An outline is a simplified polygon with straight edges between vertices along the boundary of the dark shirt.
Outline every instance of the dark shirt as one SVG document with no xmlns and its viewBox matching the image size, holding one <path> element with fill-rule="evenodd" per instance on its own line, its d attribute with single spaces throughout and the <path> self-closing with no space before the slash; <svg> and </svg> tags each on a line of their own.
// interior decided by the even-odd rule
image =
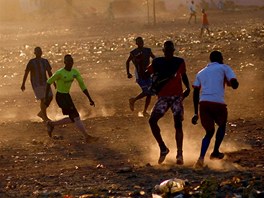
<svg viewBox="0 0 264 198">
<path fill-rule="evenodd" d="M 181 80 L 182 74 L 186 72 L 185 60 L 179 57 L 172 57 L 171 59 L 167 59 L 164 57 L 158 57 L 160 58 L 155 58 L 152 63 L 148 69 L 149 73 L 157 75 L 159 80 L 162 81 L 164 80 L 165 84 L 161 86 L 163 87 L 162 88 L 158 94 L 158 96 L 176 96 L 181 95 L 183 90 L 182 87 L 182 82 Z"/>
<path fill-rule="evenodd" d="M 149 48 L 145 48 L 146 47 L 142 48 L 137 48 L 130 52 L 130 53 L 132 57 L 132 61 L 136 68 L 136 78 L 141 79 L 145 79 L 149 77 L 149 75 L 145 72 L 150 63 L 151 51 L 151 49 Z"/>
</svg>

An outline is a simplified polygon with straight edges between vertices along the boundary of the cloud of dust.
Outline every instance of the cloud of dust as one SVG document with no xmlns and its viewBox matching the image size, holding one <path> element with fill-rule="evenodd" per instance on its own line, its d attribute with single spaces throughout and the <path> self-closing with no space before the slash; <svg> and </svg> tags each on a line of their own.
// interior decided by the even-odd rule
<svg viewBox="0 0 264 198">
<path fill-rule="evenodd" d="M 88 113 L 86 109 L 83 108 L 79 110 L 80 115 L 83 120 L 91 118 L 100 117 L 106 117 L 113 116 L 115 113 L 116 112 L 114 108 L 109 108 L 105 107 L 104 102 L 105 101 L 101 98 L 99 98 L 97 97 L 96 99 L 98 103 L 101 106 L 98 108 L 93 109 Z"/>
<path fill-rule="evenodd" d="M 200 152 L 202 139 L 205 133 L 203 129 L 200 124 L 195 126 L 189 125 L 185 123 L 183 125 L 184 138 L 183 143 L 183 148 L 184 166 L 192 167 L 198 159 Z M 169 148 L 170 152 L 167 156 L 164 164 L 176 164 L 176 157 L 177 153 L 175 137 L 175 130 L 172 121 L 169 123 L 164 123 L 164 121 L 160 121 L 159 125 L 161 129 L 161 133 L 164 141 L 167 147 Z M 230 162 L 225 161 L 227 160 L 210 160 L 209 157 L 213 149 L 215 139 L 215 135 L 212 139 L 205 158 L 205 165 L 208 165 L 209 168 L 222 171 L 227 171 L 241 169 L 237 164 Z M 250 149 L 250 146 L 245 144 L 237 143 L 231 140 L 224 139 L 222 144 L 220 148 L 221 152 L 227 153 L 230 152 L 234 152 L 238 151 L 242 149 Z M 150 146 L 149 152 L 144 154 L 144 159 L 152 164 L 157 164 L 158 159 L 160 151 L 158 145 L 153 136 L 153 142 L 156 142 Z"/>
<path fill-rule="evenodd" d="M 257 62 L 257 57 L 254 64 L 248 61 L 241 60 L 240 67 L 240 71 L 236 72 L 237 78 L 239 82 L 239 86 L 237 90 L 234 90 L 228 87 L 226 90 L 226 101 L 228 105 L 230 114 L 229 118 L 239 118 L 244 119 L 249 117 L 253 117 L 264 116 L 264 103 L 262 102 L 264 98 L 264 90 L 263 86 L 260 86 L 263 80 L 264 76 L 262 71 Z"/>
</svg>

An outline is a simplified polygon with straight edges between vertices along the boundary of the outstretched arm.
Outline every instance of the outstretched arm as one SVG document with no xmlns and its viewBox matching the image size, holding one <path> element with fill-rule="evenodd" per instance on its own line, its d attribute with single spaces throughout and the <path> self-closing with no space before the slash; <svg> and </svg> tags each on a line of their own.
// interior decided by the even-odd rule
<svg viewBox="0 0 264 198">
<path fill-rule="evenodd" d="M 126 68 L 127 76 L 128 78 L 132 78 L 132 75 L 131 75 L 129 70 L 130 62 L 132 59 L 133 58 L 131 54 L 130 55 L 127 60 L 126 63 Z"/>
<path fill-rule="evenodd" d="M 85 84 L 84 83 L 83 79 L 78 70 L 76 70 L 77 72 L 76 80 L 78 81 L 79 85 L 83 92 L 87 97 L 89 100 L 91 106 L 95 106 L 95 104 L 91 97 Z"/>
<path fill-rule="evenodd" d="M 95 104 L 90 95 L 87 89 L 83 90 L 83 92 L 87 97 L 89 100 L 91 106 L 95 106 Z"/>
</svg>

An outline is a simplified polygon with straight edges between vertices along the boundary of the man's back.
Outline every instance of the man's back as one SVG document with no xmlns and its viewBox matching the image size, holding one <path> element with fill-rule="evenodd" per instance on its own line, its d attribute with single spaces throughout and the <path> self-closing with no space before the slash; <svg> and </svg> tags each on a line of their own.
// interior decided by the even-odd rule
<svg viewBox="0 0 264 198">
<path fill-rule="evenodd" d="M 163 79 L 168 79 L 168 81 L 160 91 L 158 95 L 161 96 L 168 96 L 179 95 L 181 94 L 183 90 L 182 89 L 181 74 L 186 72 L 186 69 L 184 59 L 177 57 L 173 57 L 169 59 L 168 59 L 164 57 L 158 57 L 160 58 L 156 58 L 153 60 L 151 72 L 155 74 L 156 73 L 158 73 L 158 78 Z"/>
<path fill-rule="evenodd" d="M 216 62 L 214 62 L 209 64 L 197 74 L 197 77 L 194 85 L 200 87 L 201 87 L 201 92 L 200 101 L 209 101 L 214 102 L 225 103 L 224 100 L 224 89 L 226 80 L 229 81 L 233 78 L 235 78 L 235 74 L 229 66 L 224 64 L 220 64 Z"/>
<path fill-rule="evenodd" d="M 34 87 L 37 86 L 47 85 L 46 84 L 47 78 L 46 71 L 51 71 L 51 67 L 47 59 L 41 58 L 34 58 L 29 61 L 26 68 L 27 71 L 30 71 L 30 76 L 31 82 Z"/>
</svg>

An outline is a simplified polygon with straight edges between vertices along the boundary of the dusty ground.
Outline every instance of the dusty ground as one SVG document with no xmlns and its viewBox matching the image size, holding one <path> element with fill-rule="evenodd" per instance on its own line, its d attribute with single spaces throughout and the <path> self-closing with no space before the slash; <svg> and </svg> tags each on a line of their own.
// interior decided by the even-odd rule
<svg viewBox="0 0 264 198">
<path fill-rule="evenodd" d="M 249 191 L 253 188 L 264 192 L 264 146 L 263 142 L 264 122 L 264 90 L 263 86 L 264 72 L 264 23 L 264 10 L 252 9 L 240 11 L 212 11 L 208 13 L 211 24 L 212 37 L 199 38 L 199 23 L 187 25 L 187 17 L 182 15 L 159 18 L 156 26 L 148 25 L 140 19 L 130 19 L 119 18 L 114 21 L 108 21 L 99 17 L 91 19 L 78 16 L 73 20 L 53 21 L 51 16 L 36 23 L 37 19 L 14 22 L 1 22 L 0 31 L 0 69 L 1 73 L 0 94 L 0 197 L 151 197 L 154 186 L 167 179 L 173 178 L 188 179 L 192 187 L 196 187 L 206 178 L 215 181 L 223 187 L 222 197 L 234 197 L 234 192 L 242 194 L 234 177 L 249 184 L 243 186 L 242 191 Z M 137 102 L 135 113 L 129 110 L 128 99 L 141 91 L 133 80 L 126 79 L 125 62 L 129 52 L 134 47 L 134 39 L 137 35 L 144 37 L 146 46 L 151 47 L 156 55 L 162 55 L 161 46 L 164 40 L 170 39 L 176 42 L 179 55 L 185 58 L 190 82 L 194 80 L 195 75 L 208 61 L 208 56 L 211 50 L 217 49 L 223 52 L 226 63 L 232 66 L 236 73 L 241 87 L 236 91 L 228 89 L 226 99 L 229 110 L 229 120 L 227 134 L 222 146 L 222 151 L 226 152 L 226 158 L 220 162 L 206 161 L 208 168 L 200 171 L 194 170 L 192 166 L 199 155 L 200 143 L 204 133 L 200 125 L 196 126 L 191 125 L 190 121 L 193 111 L 191 95 L 185 100 L 184 143 L 184 155 L 185 165 L 180 167 L 175 164 L 175 152 L 174 131 L 170 111 L 160 122 L 163 136 L 171 151 L 163 165 L 157 165 L 158 147 L 150 131 L 147 118 L 137 116 L 142 109 L 143 101 Z M 89 90 L 96 103 L 96 108 L 90 107 L 88 102 L 76 84 L 73 86 L 72 95 L 90 134 L 100 137 L 99 143 L 86 144 L 73 125 L 55 128 L 53 140 L 48 137 L 45 126 L 37 116 L 39 105 L 34 99 L 28 78 L 25 93 L 20 90 L 23 74 L 27 61 L 33 57 L 34 46 L 41 46 L 45 57 L 50 60 L 54 71 L 63 66 L 62 59 L 67 52 L 73 54 L 75 65 L 82 73 Z M 54 101 L 48 110 L 50 118 L 57 119 L 62 116 Z M 235 184 L 237 188 L 230 188 L 231 184 Z M 157 98 L 153 98 L 152 106 Z"/>
</svg>

